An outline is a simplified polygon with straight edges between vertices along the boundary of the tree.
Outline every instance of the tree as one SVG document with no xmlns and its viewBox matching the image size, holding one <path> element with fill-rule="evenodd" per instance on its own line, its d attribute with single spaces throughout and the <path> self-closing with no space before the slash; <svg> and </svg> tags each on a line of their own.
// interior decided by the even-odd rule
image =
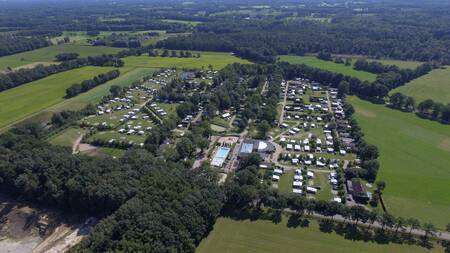
<svg viewBox="0 0 450 253">
<path fill-rule="evenodd" d="M 117 97 L 121 95 L 119 94 L 121 94 L 123 90 L 122 87 L 118 86 L 119 85 L 114 85 L 112 86 L 111 86 L 109 90 L 112 95 L 112 96 Z"/>
<path fill-rule="evenodd" d="M 434 236 L 437 230 L 435 226 L 434 225 L 434 224 L 427 222 L 428 223 L 424 223 L 422 227 L 425 232 L 425 235 L 424 236 L 426 240 L 428 239 L 429 235 Z"/>
<path fill-rule="evenodd" d="M 185 158 L 189 157 L 194 153 L 195 149 L 195 147 L 192 142 L 189 138 L 184 137 L 177 143 L 176 147 L 177 151 L 181 157 Z"/>
<path fill-rule="evenodd" d="M 409 233 L 410 238 L 411 238 L 412 232 L 412 230 L 419 229 L 421 226 L 420 221 L 415 218 L 408 218 L 406 221 L 406 222 L 410 228 Z"/>
<path fill-rule="evenodd" d="M 340 97 L 344 97 L 347 93 L 348 95 L 350 91 L 350 86 L 349 82 L 345 81 L 341 81 L 339 84 L 338 89 L 338 94 Z"/>
<path fill-rule="evenodd" d="M 267 138 L 268 131 L 269 131 L 271 127 L 269 123 L 265 120 L 262 121 L 262 122 L 257 125 L 259 126 L 257 126 L 260 138 L 265 139 Z"/>
</svg>

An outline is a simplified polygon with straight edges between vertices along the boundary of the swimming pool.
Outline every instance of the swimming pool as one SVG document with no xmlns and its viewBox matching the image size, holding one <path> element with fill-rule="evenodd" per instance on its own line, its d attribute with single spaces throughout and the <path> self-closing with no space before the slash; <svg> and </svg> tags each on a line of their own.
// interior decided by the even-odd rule
<svg viewBox="0 0 450 253">
<path fill-rule="evenodd" d="M 217 167 L 221 167 L 225 161 L 231 149 L 227 147 L 219 147 L 219 148 L 216 153 L 211 163 L 212 165 Z"/>
</svg>

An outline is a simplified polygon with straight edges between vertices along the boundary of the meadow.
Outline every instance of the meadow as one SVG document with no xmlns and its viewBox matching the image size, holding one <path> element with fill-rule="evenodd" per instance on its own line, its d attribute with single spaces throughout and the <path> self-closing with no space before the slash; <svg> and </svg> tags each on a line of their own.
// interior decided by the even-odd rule
<svg viewBox="0 0 450 253">
<path fill-rule="evenodd" d="M 49 142 L 54 145 L 60 145 L 58 146 L 68 147 L 72 148 L 72 147 L 75 142 L 80 136 L 80 135 L 85 133 L 86 131 L 83 129 L 74 127 L 70 127 L 70 128 L 65 129 L 59 133 L 49 138 Z"/>
<path fill-rule="evenodd" d="M 419 103 L 427 99 L 432 99 L 437 102 L 440 102 L 445 104 L 450 103 L 450 66 L 446 66 L 445 68 L 441 69 L 436 69 L 432 71 L 428 74 L 421 77 L 413 80 L 410 82 L 391 91 L 391 94 L 397 92 L 403 93 L 403 94 L 414 97 L 417 103 Z"/>
<path fill-rule="evenodd" d="M 185 24 L 193 26 L 196 26 L 203 23 L 204 22 L 197 21 L 181 20 L 167 19 L 163 19 L 160 21 L 171 23 L 176 23 Z"/>
<path fill-rule="evenodd" d="M 168 68 L 172 67 L 183 68 L 203 68 L 207 69 L 209 65 L 212 65 L 214 69 L 221 69 L 227 65 L 234 63 L 238 63 L 249 64 L 250 62 L 246 60 L 233 56 L 228 53 L 212 52 L 200 52 L 200 58 L 188 58 L 166 57 L 150 57 L 146 55 L 140 56 L 132 56 L 124 58 L 125 64 L 127 66 L 135 67 L 154 68 Z"/>
<path fill-rule="evenodd" d="M 280 224 L 275 224 L 270 221 L 263 220 L 253 221 L 246 220 L 238 221 L 227 218 L 219 218 L 214 226 L 208 237 L 201 242 L 195 253 L 269 253 L 286 252 L 295 253 L 293 252 L 336 253 L 376 253 L 381 252 L 390 253 L 413 253 L 426 252 L 428 253 L 441 252 L 443 249 L 435 248 L 429 250 L 416 246 L 393 244 L 377 244 L 373 242 L 356 241 L 348 240 L 341 236 L 334 233 L 324 233 L 319 230 L 317 222 L 312 219 L 308 228 L 288 228 L 286 225 L 287 218 L 285 216 L 283 220 Z"/>
<path fill-rule="evenodd" d="M 382 105 L 376 105 L 351 96 L 348 101 L 355 107 L 355 116 L 365 136 L 366 141 L 375 145 L 379 148 L 380 155 L 379 159 L 380 169 L 377 179 L 385 181 L 387 185 L 383 195 L 388 211 L 397 216 L 418 218 L 423 222 L 431 222 L 442 229 L 449 222 L 450 206 L 450 171 L 449 167 L 450 161 L 450 126 L 422 119 L 413 114 L 390 109 Z"/>
<path fill-rule="evenodd" d="M 107 72 L 115 68 L 107 67 L 98 67 L 88 66 L 86 67 L 80 68 L 52 75 L 48 77 L 4 91 L 0 93 L 0 104 L 4 106 L 0 106 L 0 129 L 6 127 L 49 107 L 63 101 L 66 94 L 66 89 L 73 84 L 88 79 L 90 79 L 99 74 Z"/>
<path fill-rule="evenodd" d="M 363 71 L 359 71 L 352 68 L 352 66 L 347 66 L 343 64 L 338 64 L 331 61 L 327 61 L 321 60 L 314 56 L 301 56 L 285 55 L 280 56 L 280 61 L 284 61 L 288 62 L 292 64 L 304 64 L 309 66 L 326 70 L 337 73 L 341 73 L 341 74 L 353 77 L 363 80 L 372 82 L 376 79 L 376 75 L 368 72 Z"/>
<path fill-rule="evenodd" d="M 53 63 L 55 60 L 55 56 L 61 53 L 78 53 L 81 57 L 94 56 L 104 54 L 114 54 L 124 49 L 108 47 L 97 47 L 81 45 L 65 44 L 61 44 L 38 49 L 8 56 L 0 57 L 0 70 L 4 70 L 8 68 L 8 67 L 12 68 L 25 67 L 28 65 L 39 63 Z"/>
</svg>

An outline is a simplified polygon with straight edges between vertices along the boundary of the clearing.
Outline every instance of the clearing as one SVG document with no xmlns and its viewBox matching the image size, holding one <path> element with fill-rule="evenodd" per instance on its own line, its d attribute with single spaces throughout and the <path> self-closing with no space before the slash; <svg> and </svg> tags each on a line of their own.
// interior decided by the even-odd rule
<svg viewBox="0 0 450 253">
<path fill-rule="evenodd" d="M 390 109 L 382 105 L 377 105 L 351 96 L 348 101 L 354 106 L 356 111 L 355 116 L 368 142 L 377 146 L 380 152 L 379 162 L 381 167 L 377 179 L 386 181 L 386 187 L 383 196 L 389 212 L 397 216 L 418 218 L 425 223 L 429 221 L 442 229 L 449 222 L 450 204 L 450 167 L 450 150 L 446 145 L 450 140 L 450 126 L 422 119 L 411 113 L 406 113 Z"/>
<path fill-rule="evenodd" d="M 212 52 L 197 52 L 201 54 L 200 58 L 189 58 L 167 57 L 150 57 L 146 55 L 140 56 L 132 56 L 124 58 L 125 64 L 127 66 L 137 67 L 156 68 L 169 68 L 173 67 L 182 68 L 196 68 L 200 69 L 202 68 L 207 69 L 210 64 L 214 69 L 221 69 L 229 64 L 236 63 L 250 64 L 250 62 L 246 60 L 236 57 L 228 53 Z"/>
<path fill-rule="evenodd" d="M 352 66 L 347 66 L 344 64 L 338 64 L 332 61 L 327 61 L 321 60 L 314 56 L 301 56 L 285 55 L 280 56 L 280 61 L 284 61 L 293 64 L 304 64 L 313 67 L 318 68 L 345 75 L 357 78 L 364 81 L 368 81 L 372 82 L 376 79 L 376 75 L 368 72 L 355 70 Z"/>
<path fill-rule="evenodd" d="M 317 222 L 311 219 L 309 227 L 305 228 L 288 228 L 286 225 L 287 218 L 283 216 L 283 221 L 278 224 L 274 224 L 270 221 L 264 220 L 253 221 L 246 220 L 242 221 L 238 221 L 226 218 L 219 218 L 209 236 L 201 242 L 195 253 L 208 253 L 212 252 L 219 253 L 268 253 L 287 252 L 342 253 L 357 253 L 362 252 L 369 253 L 388 252 L 397 253 L 440 252 L 438 248 L 434 248 L 429 250 L 415 246 L 395 244 L 377 244 L 373 242 L 356 241 L 348 240 L 341 236 L 334 233 L 324 233 L 319 230 Z"/>
<path fill-rule="evenodd" d="M 55 60 L 55 56 L 62 53 L 78 53 L 80 57 L 95 56 L 105 54 L 114 54 L 118 52 L 124 50 L 120 48 L 104 47 L 96 47 L 83 45 L 64 44 L 60 45 L 56 45 L 29 51 L 7 56 L 0 57 L 0 71 L 9 68 L 15 68 L 32 64 L 36 62 L 45 63 L 53 63 Z"/>
<path fill-rule="evenodd" d="M 450 66 L 446 66 L 445 68 L 432 70 L 429 74 L 425 75 L 410 82 L 391 91 L 391 94 L 395 92 L 399 92 L 404 94 L 410 96 L 414 97 L 417 103 L 419 103 L 427 99 L 431 99 L 436 102 L 440 102 L 445 104 L 450 103 Z"/>
<path fill-rule="evenodd" d="M 0 104 L 9 106 L 4 106 L 0 107 L 0 128 L 2 128 L 15 123 L 31 115 L 58 103 L 64 100 L 64 96 L 66 95 L 66 89 L 75 83 L 88 79 L 90 79 L 99 74 L 113 70 L 115 68 L 109 67 L 98 67 L 88 66 L 52 75 L 48 77 L 35 81 L 4 91 L 0 93 Z"/>
</svg>

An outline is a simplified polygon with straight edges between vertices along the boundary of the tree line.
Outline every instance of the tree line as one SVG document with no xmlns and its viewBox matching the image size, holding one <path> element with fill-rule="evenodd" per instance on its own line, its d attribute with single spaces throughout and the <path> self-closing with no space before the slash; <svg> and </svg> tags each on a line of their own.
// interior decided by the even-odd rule
<svg viewBox="0 0 450 253">
<path fill-rule="evenodd" d="M 403 94 L 398 92 L 396 92 L 389 96 L 389 106 L 392 108 L 404 111 L 410 112 L 414 112 L 420 117 L 438 121 L 445 124 L 450 124 L 450 104 L 446 105 L 442 103 L 433 101 L 432 99 L 428 99 L 421 102 L 417 104 L 414 98 Z"/>
<path fill-rule="evenodd" d="M 65 61 L 58 64 L 53 64 L 48 66 L 40 65 L 33 68 L 23 68 L 16 71 L 4 73 L 0 73 L 0 91 L 10 89 L 36 80 L 41 79 L 54 74 L 90 65 L 97 66 L 106 66 L 121 67 L 125 64 L 122 60 L 112 55 L 102 55 L 100 56 L 92 56 L 85 58 L 80 58 L 72 60 Z"/>
<path fill-rule="evenodd" d="M 91 89 L 95 88 L 97 86 L 105 83 L 120 76 L 120 71 L 118 70 L 113 70 L 106 73 L 103 73 L 96 76 L 92 79 L 85 80 L 80 83 L 74 84 L 70 86 L 70 87 L 66 89 L 66 98 L 69 98 L 74 97 L 81 93 L 86 92 Z"/>
<path fill-rule="evenodd" d="M 10 55 L 18 53 L 32 50 L 44 47 L 50 46 L 51 42 L 42 36 L 34 36 L 28 37 L 13 35 L 0 35 L 0 57 L 3 56 Z"/>
</svg>

